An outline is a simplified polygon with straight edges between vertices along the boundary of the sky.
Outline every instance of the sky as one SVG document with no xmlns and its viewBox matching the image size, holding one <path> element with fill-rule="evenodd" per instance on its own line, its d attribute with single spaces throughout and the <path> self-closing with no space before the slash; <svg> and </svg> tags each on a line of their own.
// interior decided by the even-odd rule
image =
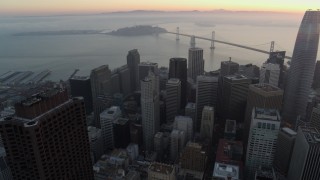
<svg viewBox="0 0 320 180">
<path fill-rule="evenodd" d="M 120 11 L 139 10 L 153 10 L 176 11 L 182 11 L 195 10 L 206 11 L 220 9 L 239 11 L 269 11 L 286 12 L 301 13 L 309 9 L 320 9 L 320 0 L 2 0 L 0 3 L 0 15 L 21 15 L 54 14 L 77 13 L 96 13 Z"/>
</svg>

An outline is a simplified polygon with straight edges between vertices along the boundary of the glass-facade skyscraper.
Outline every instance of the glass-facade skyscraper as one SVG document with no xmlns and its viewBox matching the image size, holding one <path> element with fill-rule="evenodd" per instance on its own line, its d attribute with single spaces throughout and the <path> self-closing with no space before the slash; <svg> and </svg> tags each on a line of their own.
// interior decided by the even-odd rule
<svg viewBox="0 0 320 180">
<path fill-rule="evenodd" d="M 318 48 L 320 23 L 320 11 L 306 11 L 300 26 L 297 36 L 290 68 L 288 77 L 284 96 L 283 119 L 287 122 L 294 126 L 297 118 L 299 115 L 303 118 L 305 115 L 308 100 L 308 96 L 311 88 L 313 77 Z"/>
</svg>

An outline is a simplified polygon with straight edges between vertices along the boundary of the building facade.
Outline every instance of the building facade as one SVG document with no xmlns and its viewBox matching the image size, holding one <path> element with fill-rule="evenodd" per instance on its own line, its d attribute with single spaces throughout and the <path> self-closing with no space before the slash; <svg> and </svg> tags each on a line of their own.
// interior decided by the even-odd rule
<svg viewBox="0 0 320 180">
<path fill-rule="evenodd" d="M 214 108 L 210 106 L 204 106 L 202 113 L 202 114 L 201 124 L 200 133 L 202 137 L 210 139 L 212 143 L 213 134 L 214 124 Z"/>
<path fill-rule="evenodd" d="M 317 129 L 312 127 L 308 128 L 304 127 L 298 127 L 298 130 L 294 147 L 289 168 L 288 175 L 288 179 L 293 180 L 318 180 L 320 173 L 319 165 L 320 161 L 320 134 Z"/>
<path fill-rule="evenodd" d="M 187 96 L 187 59 L 183 58 L 171 58 L 169 62 L 169 78 L 176 78 L 180 80 L 181 82 L 181 103 L 180 107 L 184 107 L 186 106 Z"/>
<path fill-rule="evenodd" d="M 211 106 L 215 107 L 217 105 L 218 99 L 218 77 L 212 76 L 198 76 L 197 79 L 196 99 L 197 113 L 197 117 L 195 130 L 199 132 L 200 131 L 201 123 L 202 113 L 204 106 Z"/>
<path fill-rule="evenodd" d="M 59 89 L 51 89 L 33 96 L 15 105 L 16 115 L 12 117 L 8 117 L 0 122 L 0 131 L 4 142 L 4 146 L 7 154 L 7 161 L 12 171 L 13 179 L 80 179 L 93 180 L 92 161 L 91 163 L 89 141 L 87 132 L 85 110 L 83 98 L 78 98 L 68 99 L 67 91 Z"/>
<path fill-rule="evenodd" d="M 305 13 L 298 32 L 294 49 L 290 67 L 288 77 L 286 83 L 286 88 L 284 100 L 283 115 L 283 119 L 289 123 L 293 126 L 295 126 L 295 123 L 298 116 L 304 117 L 306 113 L 307 104 L 308 100 L 308 96 L 310 92 L 313 79 L 314 71 L 318 48 L 319 40 L 319 33 L 320 11 L 309 11 L 308 9 Z"/>
<path fill-rule="evenodd" d="M 246 179 L 250 180 L 254 178 L 255 173 L 260 166 L 272 167 L 274 156 L 276 149 L 278 134 L 280 126 L 280 118 L 279 111 L 274 109 L 270 109 L 254 108 L 252 112 L 252 118 L 251 122 L 249 138 L 247 147 L 245 167 L 246 175 Z"/>
<path fill-rule="evenodd" d="M 191 47 L 193 48 L 189 48 L 188 55 L 188 77 L 190 77 L 195 83 L 197 79 L 197 76 L 205 74 L 204 73 L 204 64 L 203 53 L 203 49 L 199 48 Z"/>
<path fill-rule="evenodd" d="M 143 141 L 145 146 L 145 150 L 150 151 L 154 150 L 153 149 L 153 138 L 155 134 L 159 131 L 160 127 L 160 114 L 159 100 L 158 87 L 155 74 L 149 71 L 149 75 L 142 80 L 141 81 L 141 103 L 142 121 Z"/>
<path fill-rule="evenodd" d="M 131 89 L 130 87 L 131 92 L 135 92 L 134 91 L 139 89 L 139 81 L 138 76 L 139 78 L 138 71 L 138 65 L 140 62 L 140 55 L 137 49 L 133 49 L 133 50 L 128 51 L 127 58 L 127 65 L 130 71 L 130 83 Z"/>
<path fill-rule="evenodd" d="M 269 84 L 274 86 L 279 87 L 280 75 L 281 70 L 280 69 L 280 65 L 276 64 L 268 63 L 264 63 L 261 68 L 260 71 L 260 78 L 259 83 L 264 83 Z"/>
<path fill-rule="evenodd" d="M 179 110 L 180 112 L 181 98 L 181 82 L 179 79 L 175 78 L 170 78 L 172 79 L 169 79 L 166 85 L 166 121 L 169 122 L 173 122 L 174 119 L 177 114 L 178 116 Z"/>
<path fill-rule="evenodd" d="M 85 106 L 86 110 L 86 114 L 88 114 L 92 113 L 93 109 L 93 103 L 91 86 L 91 82 L 89 77 L 81 76 L 73 76 L 70 80 L 69 78 L 71 93 L 72 97 L 76 97 L 80 96 L 84 98 Z"/>
</svg>

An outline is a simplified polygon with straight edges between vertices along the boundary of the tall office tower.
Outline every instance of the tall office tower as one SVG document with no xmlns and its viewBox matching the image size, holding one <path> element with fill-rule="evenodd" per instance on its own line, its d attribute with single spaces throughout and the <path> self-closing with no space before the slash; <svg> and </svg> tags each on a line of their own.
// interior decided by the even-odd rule
<svg viewBox="0 0 320 180">
<path fill-rule="evenodd" d="M 72 97 L 76 97 L 80 96 L 84 98 L 86 113 L 87 115 L 91 113 L 93 111 L 92 96 L 90 77 L 80 76 L 74 76 L 70 79 L 69 80 L 70 84 L 71 92 Z"/>
<path fill-rule="evenodd" d="M 201 126 L 200 133 L 202 137 L 208 138 L 212 141 L 213 136 L 214 118 L 214 108 L 210 106 L 204 106 L 202 113 Z"/>
<path fill-rule="evenodd" d="M 277 64 L 268 63 L 264 63 L 261 68 L 260 73 L 260 78 L 259 82 L 262 83 L 270 84 L 274 86 L 279 87 L 280 75 L 280 66 Z"/>
<path fill-rule="evenodd" d="M 284 65 L 284 62 L 286 51 L 277 51 L 273 52 L 270 52 L 269 57 L 267 60 L 267 63 L 277 64 L 281 67 L 279 68 L 282 69 Z"/>
<path fill-rule="evenodd" d="M 125 118 L 119 118 L 114 121 L 113 122 L 113 126 L 114 142 L 115 148 L 121 148 L 123 149 L 127 147 L 130 142 L 130 128 L 129 119 Z"/>
<path fill-rule="evenodd" d="M 175 78 L 170 78 L 172 79 L 169 79 L 166 85 L 166 121 L 169 122 L 173 122 L 174 119 L 176 115 L 178 115 L 180 109 L 181 99 L 181 82 L 180 80 Z"/>
<path fill-rule="evenodd" d="M 277 171 L 278 172 L 285 176 L 287 176 L 288 171 L 291 159 L 291 157 L 295 141 L 297 133 L 289 128 L 285 127 L 280 129 L 278 136 L 277 145 L 277 146 L 274 158 L 273 166 Z"/>
<path fill-rule="evenodd" d="M 277 139 L 280 126 L 280 116 L 278 110 L 270 109 L 254 108 L 252 112 L 252 118 L 251 122 L 249 138 L 247 147 L 246 160 L 245 169 L 246 167 L 246 179 L 253 179 L 253 178 L 258 167 L 261 166 L 272 167 L 272 165 L 276 148 Z"/>
<path fill-rule="evenodd" d="M 177 159 L 180 152 L 182 152 L 183 149 L 185 144 L 186 135 L 184 131 L 173 129 L 170 135 L 170 158 L 173 162 Z"/>
<path fill-rule="evenodd" d="M 103 143 L 103 139 L 101 131 L 102 130 L 92 126 L 88 126 L 87 131 L 88 129 L 89 144 L 90 142 L 91 157 L 93 164 L 98 161 L 103 154 L 104 152 Z"/>
<path fill-rule="evenodd" d="M 161 161 L 163 156 L 164 148 L 164 133 L 162 132 L 157 132 L 154 137 L 154 150 L 157 154 L 157 160 L 160 160 Z"/>
<path fill-rule="evenodd" d="M 4 147 L 0 147 L 0 165 L 1 163 L 0 170 L 0 179 L 3 180 L 11 180 L 13 179 L 12 176 L 11 170 L 9 166 L 8 165 L 7 161 L 6 154 Z"/>
<path fill-rule="evenodd" d="M 172 165 L 164 164 L 156 162 L 152 162 L 148 169 L 148 180 L 176 180 L 175 174 L 175 167 Z"/>
<path fill-rule="evenodd" d="M 293 180 L 318 180 L 320 176 L 320 170 L 319 166 L 320 160 L 320 155 L 319 151 L 320 147 L 320 134 L 316 128 L 310 127 L 311 128 L 303 127 L 298 127 L 297 135 L 294 146 L 288 173 L 288 179 Z"/>
<path fill-rule="evenodd" d="M 215 107 L 217 105 L 218 97 L 218 77 L 210 76 L 198 76 L 197 79 L 196 101 L 197 111 L 197 117 L 195 130 L 199 132 L 200 130 L 202 113 L 204 105 L 205 106 L 211 106 Z"/>
<path fill-rule="evenodd" d="M 92 70 L 90 76 L 92 92 L 93 106 L 94 110 L 94 126 L 100 128 L 100 114 L 105 108 L 102 104 L 101 97 L 103 97 L 102 99 L 110 101 L 108 97 L 111 95 L 112 88 L 111 90 L 111 72 L 108 66 L 109 65 L 103 65 L 99 67 Z"/>
<path fill-rule="evenodd" d="M 204 147 L 200 144 L 189 141 L 186 146 L 182 153 L 180 158 L 181 168 L 196 171 L 205 171 L 208 158 L 207 155 L 207 153 Z"/>
<path fill-rule="evenodd" d="M 122 66 L 113 70 L 112 73 L 112 78 L 111 76 L 112 82 L 113 94 L 118 93 L 120 93 L 124 95 L 125 96 L 131 93 L 131 77 L 130 70 L 127 65 L 123 65 L 125 66 Z"/>
<path fill-rule="evenodd" d="M 306 111 L 308 96 L 310 92 L 314 72 L 314 68 L 317 55 L 319 38 L 319 33 L 320 29 L 319 25 L 320 21 L 320 11 L 306 11 L 300 26 L 295 45 L 292 58 L 284 95 L 283 120 L 290 123 L 294 127 L 295 123 L 298 116 L 304 118 Z"/>
<path fill-rule="evenodd" d="M 188 58 L 188 77 L 190 77 L 195 83 L 197 79 L 197 76 L 205 74 L 204 73 L 204 64 L 203 53 L 203 49 L 199 48 L 191 47 L 190 49 L 189 47 Z"/>
<path fill-rule="evenodd" d="M 120 79 L 119 74 L 114 71 L 112 71 L 111 80 L 111 94 L 120 93 L 120 83 L 121 83 Z"/>
<path fill-rule="evenodd" d="M 171 58 L 169 64 L 169 78 L 178 78 L 181 82 L 181 108 L 186 106 L 187 98 L 187 59 L 183 58 Z"/>
<path fill-rule="evenodd" d="M 154 73 L 157 78 L 159 74 L 158 64 L 157 63 L 147 62 L 140 62 L 142 63 L 138 64 L 138 70 L 139 74 L 138 72 L 139 84 L 140 82 L 140 81 L 144 79 L 144 78 L 148 76 L 149 72 L 150 71 Z M 159 78 L 158 80 L 158 85 L 159 83 Z M 158 89 L 160 89 L 159 86 Z"/>
<path fill-rule="evenodd" d="M 115 149 L 114 148 L 115 141 L 114 143 L 114 137 L 113 122 L 116 120 L 121 116 L 121 112 L 120 107 L 116 106 L 113 106 L 108 109 L 104 110 L 100 115 L 100 119 L 102 134 L 103 139 L 104 151 Z"/>
<path fill-rule="evenodd" d="M 51 89 L 33 96 L 15 105 L 16 113 L 15 117 L 8 117 L 0 122 L 0 131 L 3 139 L 9 165 L 12 171 L 13 179 L 93 179 L 92 163 L 90 156 L 90 150 L 86 124 L 85 108 L 83 98 L 78 98 L 68 99 L 68 95 L 65 90 L 57 89 Z"/>
<path fill-rule="evenodd" d="M 284 62 L 286 51 L 278 51 L 274 52 L 270 52 L 269 58 L 268 58 L 266 63 L 270 63 L 279 65 L 280 69 L 279 84 L 278 88 L 279 86 L 282 89 L 284 89 L 284 87 L 286 79 L 286 66 L 285 68 Z"/>
<path fill-rule="evenodd" d="M 141 148 L 143 144 L 142 126 L 141 124 L 131 123 L 130 126 L 130 142 L 133 143 L 134 143 L 140 146 Z"/>
<path fill-rule="evenodd" d="M 221 63 L 220 72 L 220 76 L 223 77 L 228 75 L 232 75 L 236 74 L 239 70 L 239 64 L 235 62 L 231 61 L 231 58 L 230 61 L 222 61 Z"/>
<path fill-rule="evenodd" d="M 191 140 L 192 140 L 193 136 L 193 122 L 191 118 L 186 116 L 176 116 L 173 124 L 173 129 L 178 129 L 176 130 L 184 131 L 186 135 L 186 142 L 187 142 Z"/>
<path fill-rule="evenodd" d="M 138 69 L 138 65 L 140 62 L 140 55 L 137 49 L 133 49 L 133 50 L 128 51 L 127 58 L 127 65 L 130 71 L 130 80 L 131 92 L 135 92 L 134 91 L 139 89 L 139 77 L 138 73 L 139 73 Z"/>
<path fill-rule="evenodd" d="M 166 84 L 169 78 L 169 69 L 166 67 L 160 67 L 159 70 L 159 83 L 160 91 L 165 90 L 166 90 Z"/>
<path fill-rule="evenodd" d="M 251 84 L 253 85 L 249 85 L 249 90 L 247 98 L 247 102 L 245 114 L 244 129 L 244 131 L 243 136 L 244 134 L 243 140 L 245 147 L 246 147 L 249 135 L 251 123 L 252 110 L 254 107 L 265 108 L 273 109 L 277 109 L 280 111 L 282 106 L 283 92 L 280 88 L 273 86 L 269 84 Z"/>
<path fill-rule="evenodd" d="M 185 116 L 187 116 L 191 118 L 192 118 L 193 128 L 193 132 L 195 131 L 196 125 L 197 116 L 196 115 L 196 104 L 194 103 L 188 102 L 185 108 Z"/>
<path fill-rule="evenodd" d="M 142 121 L 143 137 L 143 141 L 145 146 L 145 150 L 150 151 L 154 150 L 153 149 L 153 138 L 155 134 L 159 131 L 160 127 L 160 116 L 159 111 L 160 113 L 158 88 L 155 74 L 149 71 L 149 75 L 142 80 L 141 81 L 141 105 Z"/>
<path fill-rule="evenodd" d="M 314 72 L 313 83 L 312 87 L 315 89 L 316 89 L 320 88 L 320 61 L 317 61 L 316 64 L 315 70 Z"/>
<path fill-rule="evenodd" d="M 310 123 L 311 127 L 315 127 L 316 129 L 320 129 L 320 104 L 317 105 L 317 106 L 313 108 L 310 120 Z"/>
<path fill-rule="evenodd" d="M 251 85 L 251 80 L 246 77 L 242 75 L 226 75 L 228 76 L 224 76 L 223 83 L 223 95 L 222 99 L 223 107 L 223 114 L 222 114 L 225 119 L 232 119 L 237 121 L 238 122 L 243 122 L 243 121 L 245 110 L 247 100 L 247 96 L 250 83 Z"/>
</svg>

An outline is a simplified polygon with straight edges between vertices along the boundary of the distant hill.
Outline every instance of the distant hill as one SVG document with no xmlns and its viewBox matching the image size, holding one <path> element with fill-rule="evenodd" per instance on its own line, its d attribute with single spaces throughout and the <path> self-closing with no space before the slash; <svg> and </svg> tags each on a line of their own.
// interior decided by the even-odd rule
<svg viewBox="0 0 320 180">
<path fill-rule="evenodd" d="M 137 26 L 121 28 L 117 30 L 111 32 L 106 34 L 121 36 L 131 36 L 148 35 L 163 33 L 166 33 L 167 31 L 167 30 L 163 28 L 150 26 L 146 25 L 140 25 L 138 26 Z"/>
</svg>

